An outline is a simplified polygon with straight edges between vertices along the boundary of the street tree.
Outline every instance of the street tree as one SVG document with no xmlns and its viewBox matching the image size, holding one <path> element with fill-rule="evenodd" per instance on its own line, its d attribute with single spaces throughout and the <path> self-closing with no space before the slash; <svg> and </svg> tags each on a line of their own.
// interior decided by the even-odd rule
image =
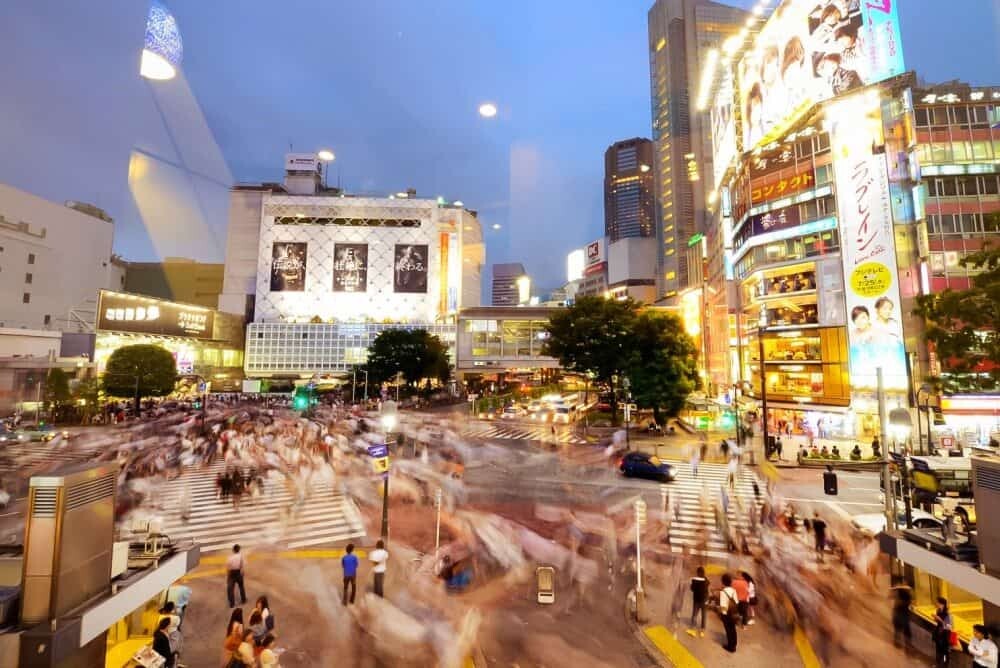
<svg viewBox="0 0 1000 668">
<path fill-rule="evenodd" d="M 554 312 L 546 326 L 547 336 L 543 344 L 543 354 L 558 359 L 563 368 L 583 374 L 591 373 L 598 382 L 608 386 L 611 394 L 612 421 L 616 424 L 618 396 L 625 373 L 631 368 L 631 358 L 635 351 L 635 325 L 638 315 L 638 304 L 630 299 L 619 301 L 593 296 L 585 296 L 577 299 L 571 307 Z"/>
<path fill-rule="evenodd" d="M 681 320 L 676 315 L 644 311 L 637 316 L 633 329 L 635 342 L 627 373 L 630 380 L 633 398 L 638 407 L 652 409 L 657 424 L 663 424 L 662 415 L 675 416 L 684 405 L 687 396 L 699 387 L 700 381 L 697 369 L 698 350 L 693 340 L 684 330 Z"/>
<path fill-rule="evenodd" d="M 450 378 L 450 363 L 446 345 L 437 337 L 422 329 L 407 330 L 403 329 L 392 329 L 381 332 L 372 342 L 368 350 L 368 359 L 366 364 L 371 382 L 378 384 L 395 379 L 399 373 L 408 387 L 412 387 L 424 380 L 428 382 L 435 380 L 444 383 Z"/>
<path fill-rule="evenodd" d="M 82 423 L 87 425 L 97 410 L 100 398 L 101 385 L 97 378 L 88 375 L 77 383 L 73 391 L 73 398 L 82 403 Z"/>
<path fill-rule="evenodd" d="M 174 389 L 177 379 L 176 365 L 173 355 L 166 349 L 156 345 L 138 344 L 118 348 L 109 357 L 102 380 L 102 388 L 105 394 L 111 396 L 134 398 L 136 416 L 140 411 L 140 400 L 145 397 L 161 397 L 170 394 Z"/>
<path fill-rule="evenodd" d="M 61 368 L 53 368 L 48 371 L 43 389 L 43 399 L 45 407 L 49 411 L 52 421 L 58 421 L 64 418 L 63 413 L 71 397 L 69 382 L 69 377 Z"/>
<path fill-rule="evenodd" d="M 1000 247 L 987 247 L 964 258 L 959 263 L 978 272 L 971 278 L 971 286 L 964 290 L 947 289 L 938 293 L 918 297 L 915 314 L 925 319 L 926 337 L 933 345 L 945 375 L 938 381 L 939 389 L 949 393 L 994 391 L 1000 388 Z"/>
</svg>

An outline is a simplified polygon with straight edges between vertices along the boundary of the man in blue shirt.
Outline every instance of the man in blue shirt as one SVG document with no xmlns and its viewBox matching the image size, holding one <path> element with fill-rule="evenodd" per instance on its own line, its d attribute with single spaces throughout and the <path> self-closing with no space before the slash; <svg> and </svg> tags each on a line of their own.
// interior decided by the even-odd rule
<svg viewBox="0 0 1000 668">
<path fill-rule="evenodd" d="M 354 550 L 354 543 L 349 543 L 346 547 L 346 553 L 341 560 L 343 571 L 343 605 L 353 604 L 355 599 L 356 589 L 356 575 L 359 563 L 357 556 L 353 554 Z M 348 587 L 350 587 L 350 597 L 348 600 Z"/>
</svg>

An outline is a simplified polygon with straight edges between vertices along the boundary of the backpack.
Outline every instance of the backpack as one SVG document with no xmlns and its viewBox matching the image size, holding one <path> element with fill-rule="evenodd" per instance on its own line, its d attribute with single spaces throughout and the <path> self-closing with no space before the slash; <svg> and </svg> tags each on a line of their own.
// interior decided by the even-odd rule
<svg viewBox="0 0 1000 668">
<path fill-rule="evenodd" d="M 727 619 L 734 622 L 740 620 L 740 614 L 738 608 L 738 600 L 727 592 L 724 591 L 725 596 L 729 599 L 725 615 Z"/>
</svg>

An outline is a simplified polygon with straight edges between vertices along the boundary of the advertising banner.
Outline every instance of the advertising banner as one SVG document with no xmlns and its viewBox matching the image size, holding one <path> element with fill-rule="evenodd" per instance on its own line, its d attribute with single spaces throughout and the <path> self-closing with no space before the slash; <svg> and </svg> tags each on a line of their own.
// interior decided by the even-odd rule
<svg viewBox="0 0 1000 668">
<path fill-rule="evenodd" d="M 896 0 L 785 0 L 775 11 L 756 40 L 757 47 L 746 55 L 739 66 L 744 145 L 744 151 L 776 139 L 806 110 L 814 104 L 903 73 L 904 69 Z"/>
<path fill-rule="evenodd" d="M 755 236 L 764 233 L 796 226 L 798 226 L 801 222 L 798 205 L 794 205 L 789 207 L 780 208 L 767 213 L 751 217 L 751 234 Z"/>
<path fill-rule="evenodd" d="M 426 293 L 428 277 L 428 245 L 396 244 L 394 258 L 394 293 Z"/>
<path fill-rule="evenodd" d="M 815 183 L 815 174 L 812 168 L 803 168 L 803 170 L 783 177 L 775 176 L 761 182 L 755 187 L 751 187 L 751 207 L 756 205 L 811 189 Z"/>
<path fill-rule="evenodd" d="M 214 310 L 148 298 L 130 294 L 102 291 L 99 296 L 97 326 L 99 330 L 205 339 L 213 339 Z"/>
<path fill-rule="evenodd" d="M 732 70 L 730 66 L 726 66 L 711 112 L 714 187 L 718 189 L 727 168 L 737 154 L 736 125 L 733 113 L 734 92 Z"/>
<path fill-rule="evenodd" d="M 879 95 L 874 90 L 831 103 L 827 108 L 827 117 L 831 124 L 831 137 L 841 234 L 852 388 L 870 388 L 876 385 L 875 369 L 881 366 L 886 389 L 905 389 L 908 385 L 902 327 L 899 318 L 901 303 L 885 154 L 877 151 L 884 143 Z"/>
<path fill-rule="evenodd" d="M 333 292 L 365 292 L 367 288 L 368 248 L 367 244 L 348 244 L 336 243 L 334 249 Z"/>
<path fill-rule="evenodd" d="M 303 242 L 274 242 L 272 246 L 272 259 L 270 281 L 270 288 L 271 292 L 294 291 L 304 291 L 307 259 L 307 244 Z"/>
</svg>

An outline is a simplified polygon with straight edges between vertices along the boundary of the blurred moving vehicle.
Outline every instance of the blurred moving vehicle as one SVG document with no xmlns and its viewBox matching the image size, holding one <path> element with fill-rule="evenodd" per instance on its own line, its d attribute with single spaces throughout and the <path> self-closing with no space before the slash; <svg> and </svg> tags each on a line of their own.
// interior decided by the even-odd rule
<svg viewBox="0 0 1000 668">
<path fill-rule="evenodd" d="M 548 422 L 552 420 L 552 409 L 544 408 L 530 414 L 530 419 L 538 422 Z"/>
<path fill-rule="evenodd" d="M 534 413 L 542 409 L 542 402 L 539 400 L 533 400 L 528 404 L 527 411 L 530 413 Z"/>
<path fill-rule="evenodd" d="M 7 429 L 7 427 L 0 423 L 0 444 L 4 443 L 13 442 L 17 440 L 17 436 L 14 431 Z"/>
<path fill-rule="evenodd" d="M 852 525 L 856 530 L 869 535 L 875 535 L 886 530 L 886 516 L 882 513 L 871 513 L 856 515 L 851 518 Z M 913 527 L 920 529 L 935 529 L 940 530 L 943 525 L 941 520 L 926 511 L 914 508 L 911 513 Z M 905 512 L 898 512 L 897 517 L 897 523 L 901 528 L 906 526 Z"/>
<path fill-rule="evenodd" d="M 504 419 L 513 419 L 524 416 L 526 412 L 525 410 L 515 405 L 505 407 L 501 416 Z"/>
<path fill-rule="evenodd" d="M 619 470 L 626 477 L 635 477 L 666 482 L 674 480 L 677 475 L 677 469 L 673 466 L 664 462 L 654 455 L 638 452 L 628 452 L 619 461 Z"/>
<path fill-rule="evenodd" d="M 20 427 L 16 430 L 17 440 L 23 442 L 47 442 L 64 433 L 56 430 L 50 425 L 42 424 L 43 425 L 25 424 Z"/>
</svg>

